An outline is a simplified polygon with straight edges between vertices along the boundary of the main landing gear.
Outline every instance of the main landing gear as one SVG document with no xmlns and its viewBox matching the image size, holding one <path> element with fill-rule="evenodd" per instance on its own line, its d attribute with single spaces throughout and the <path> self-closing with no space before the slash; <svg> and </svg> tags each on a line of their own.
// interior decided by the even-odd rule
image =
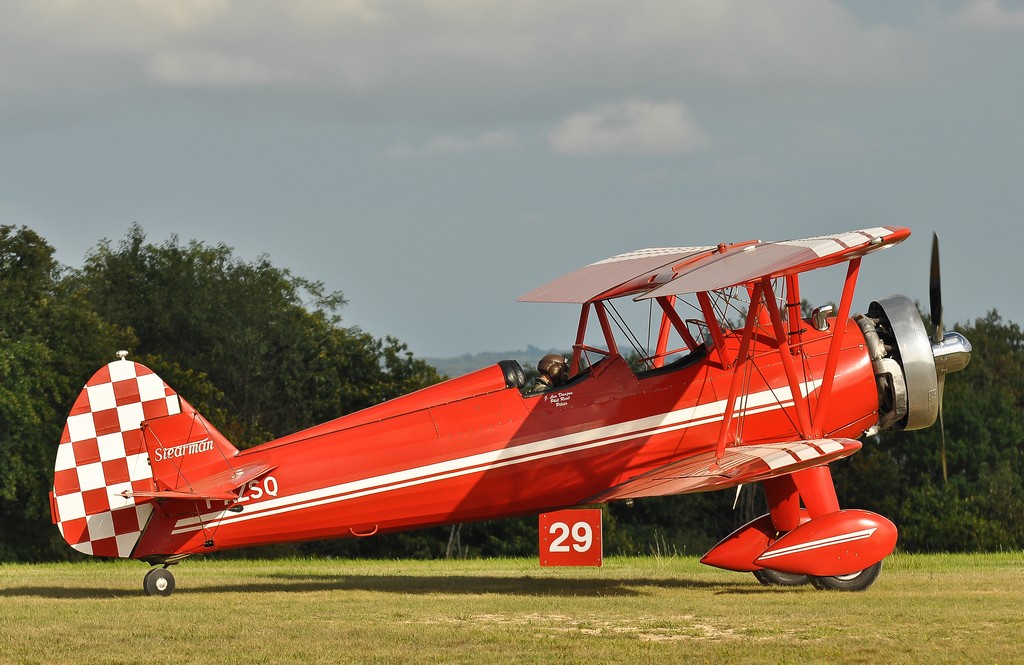
<svg viewBox="0 0 1024 665">
<path fill-rule="evenodd" d="M 811 584 L 817 589 L 821 589 L 845 591 L 863 591 L 873 584 L 881 570 L 882 562 L 880 561 L 875 564 L 858 572 L 846 575 L 810 578 Z"/>
<path fill-rule="evenodd" d="M 810 583 L 810 576 L 783 572 L 770 569 L 761 569 L 753 571 L 754 576 L 763 586 L 802 586 Z"/>
<path fill-rule="evenodd" d="M 150 569 L 144 577 L 143 586 L 145 593 L 150 596 L 168 596 L 172 594 L 175 588 L 175 582 L 173 574 L 165 567 L 161 568 L 155 567 Z"/>
<path fill-rule="evenodd" d="M 815 588 L 821 590 L 852 591 L 863 591 L 872 585 L 877 578 L 881 570 L 882 562 L 880 561 L 858 572 L 846 575 L 818 577 L 788 573 L 767 569 L 756 570 L 752 573 L 763 586 L 801 586 L 809 583 Z"/>
</svg>

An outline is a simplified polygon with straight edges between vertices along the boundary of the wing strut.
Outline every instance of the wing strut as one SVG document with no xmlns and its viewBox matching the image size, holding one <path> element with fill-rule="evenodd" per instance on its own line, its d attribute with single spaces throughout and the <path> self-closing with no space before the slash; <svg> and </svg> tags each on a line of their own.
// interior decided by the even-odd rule
<svg viewBox="0 0 1024 665">
<path fill-rule="evenodd" d="M 820 436 L 824 425 L 831 399 L 832 387 L 845 332 L 850 313 L 854 293 L 861 263 L 861 256 L 850 260 L 849 265 L 831 342 L 827 358 L 818 400 L 812 423 L 812 436 Z"/>
<path fill-rule="evenodd" d="M 707 292 L 698 292 L 697 298 L 700 305 L 702 314 L 708 327 L 709 332 L 712 338 L 714 350 L 718 355 L 723 368 L 727 368 L 733 363 L 725 349 L 725 342 L 718 316 Z"/>
<path fill-rule="evenodd" d="M 765 303 L 769 314 L 776 338 L 781 360 L 793 397 L 799 425 L 801 437 L 809 438 L 812 429 L 809 411 L 806 399 L 801 399 L 803 392 L 793 359 L 793 355 L 780 311 L 772 290 L 771 283 L 768 278 L 764 278 Z M 787 277 L 787 284 L 791 281 L 795 283 L 795 278 L 791 280 Z"/>
<path fill-rule="evenodd" d="M 580 362 L 583 351 L 582 346 L 584 342 L 588 325 L 590 308 L 590 302 L 582 304 L 580 319 L 577 332 L 576 341 L 573 347 L 573 353 L 570 364 L 569 373 L 570 377 L 577 375 L 580 369 Z"/>
<path fill-rule="evenodd" d="M 750 361 L 750 346 L 756 329 L 760 329 L 758 323 L 766 311 L 770 321 L 777 351 L 789 385 L 801 436 L 808 439 L 823 437 L 823 429 L 831 402 L 832 387 L 844 339 L 861 262 L 860 256 L 850 260 L 823 374 L 818 391 L 817 403 L 812 415 L 809 400 L 810 386 L 802 382 L 793 358 L 794 352 L 788 338 L 796 328 L 791 324 L 788 332 L 774 293 L 769 275 L 748 286 L 751 296 L 738 354 L 732 367 L 733 373 L 726 405 L 726 409 L 717 441 L 716 456 L 723 457 L 737 407 L 736 402 L 740 392 L 745 364 Z M 710 301 L 706 293 L 699 293 L 706 319 L 711 320 Z M 787 278 L 787 289 L 796 287 L 797 279 L 793 276 Z M 786 305 L 790 310 L 799 306 L 790 302 Z M 716 337 L 716 348 L 721 349 Z"/>
<path fill-rule="evenodd" d="M 800 334 L 802 315 L 801 306 L 801 302 L 798 277 L 796 274 L 786 275 L 786 289 L 788 317 L 790 326 L 789 332 L 791 336 L 796 336 Z"/>
<path fill-rule="evenodd" d="M 570 376 L 573 376 L 579 372 L 581 363 L 582 355 L 585 351 L 591 351 L 613 357 L 618 356 L 619 353 L 604 302 L 600 301 L 586 302 L 582 306 L 576 341 L 573 347 L 573 353 L 570 363 Z M 605 350 L 590 346 L 585 343 L 591 306 L 597 314 L 598 320 L 607 346 Z"/>
<path fill-rule="evenodd" d="M 725 455 L 726 442 L 735 410 L 735 403 L 738 398 L 744 366 L 749 360 L 748 356 L 763 293 L 764 287 L 762 282 L 758 282 L 754 287 L 748 310 L 742 338 L 736 362 L 733 368 L 733 375 L 726 404 L 726 409 L 723 419 L 716 450 L 716 457 L 721 458 Z"/>
<path fill-rule="evenodd" d="M 656 300 L 663 310 L 662 318 L 654 361 L 656 367 L 663 366 L 665 357 L 668 352 L 667 348 L 670 329 L 670 324 L 677 332 L 690 351 L 695 350 L 699 345 L 690 333 L 675 308 L 676 296 L 658 297 Z"/>
</svg>

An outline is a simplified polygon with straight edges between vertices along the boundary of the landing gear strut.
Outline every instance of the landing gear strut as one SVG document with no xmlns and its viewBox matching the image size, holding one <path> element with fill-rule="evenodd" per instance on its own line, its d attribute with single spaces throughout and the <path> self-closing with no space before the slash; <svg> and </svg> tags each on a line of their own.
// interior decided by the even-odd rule
<svg viewBox="0 0 1024 665">
<path fill-rule="evenodd" d="M 168 596 L 172 594 L 175 588 L 175 582 L 173 574 L 166 567 L 158 568 L 154 567 L 148 571 L 144 577 L 143 586 L 145 593 L 150 596 L 156 595 L 163 596 Z"/>
</svg>

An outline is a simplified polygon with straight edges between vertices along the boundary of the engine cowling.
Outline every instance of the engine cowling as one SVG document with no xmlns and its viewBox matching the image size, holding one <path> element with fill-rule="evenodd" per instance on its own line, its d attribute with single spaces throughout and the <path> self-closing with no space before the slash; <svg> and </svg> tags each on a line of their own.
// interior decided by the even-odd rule
<svg viewBox="0 0 1024 665">
<path fill-rule="evenodd" d="M 935 422 L 940 408 L 942 379 L 946 373 L 962 370 L 969 363 L 972 349 L 969 341 L 958 332 L 946 332 L 940 342 L 933 343 L 925 329 L 916 305 L 907 296 L 895 295 L 871 303 L 867 313 L 855 317 L 864 335 L 872 362 L 879 393 L 879 428 L 893 430 L 915 430 L 929 427 Z"/>
</svg>

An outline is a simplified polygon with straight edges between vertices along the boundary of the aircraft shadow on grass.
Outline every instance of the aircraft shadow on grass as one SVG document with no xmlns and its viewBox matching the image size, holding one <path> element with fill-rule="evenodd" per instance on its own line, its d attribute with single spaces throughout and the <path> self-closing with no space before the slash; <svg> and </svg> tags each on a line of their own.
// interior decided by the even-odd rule
<svg viewBox="0 0 1024 665">
<path fill-rule="evenodd" d="M 705 590 L 717 594 L 740 594 L 779 593 L 779 587 L 762 587 L 748 582 L 726 583 L 701 581 L 690 579 L 559 579 L 532 577 L 450 576 L 431 578 L 412 576 L 309 575 L 296 573 L 269 575 L 260 579 L 243 583 L 205 586 L 178 590 L 182 594 L 229 593 L 301 593 L 325 591 L 370 591 L 397 594 L 419 595 L 424 594 L 458 594 L 462 595 L 499 594 L 547 597 L 569 596 L 584 597 L 635 597 L 649 594 L 653 589 Z M 140 596 L 140 591 L 123 589 L 44 586 L 22 586 L 0 589 L 0 597 L 39 597 L 57 599 L 123 598 Z"/>
</svg>

